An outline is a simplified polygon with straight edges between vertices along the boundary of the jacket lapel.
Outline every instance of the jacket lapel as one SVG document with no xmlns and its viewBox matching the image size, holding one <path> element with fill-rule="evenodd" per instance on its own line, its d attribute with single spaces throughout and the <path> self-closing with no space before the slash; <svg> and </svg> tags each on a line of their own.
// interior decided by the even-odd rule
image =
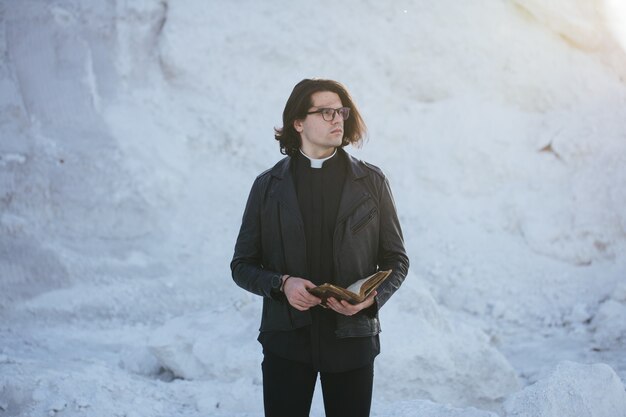
<svg viewBox="0 0 626 417">
<path fill-rule="evenodd" d="M 341 148 L 338 148 L 341 157 L 346 158 L 348 169 L 341 198 L 337 216 L 336 226 L 340 224 L 360 203 L 371 196 L 360 180 L 369 175 L 360 163 L 360 161 L 350 155 Z M 289 211 L 303 228 L 303 222 L 297 199 L 292 171 L 290 168 L 292 163 L 291 157 L 286 157 L 274 166 L 271 171 L 272 175 L 278 180 L 270 192 L 270 197 L 276 198 L 279 203 Z"/>
<path fill-rule="evenodd" d="M 306 240 L 302 215 L 298 203 L 294 179 L 290 168 L 292 161 L 289 156 L 278 163 L 272 170 L 272 174 L 274 178 L 273 184 L 270 191 L 270 199 L 276 201 L 272 203 L 277 205 L 277 217 L 280 239 L 282 243 L 283 263 L 284 270 L 297 276 L 308 277 L 308 264 L 306 252 Z"/>
<path fill-rule="evenodd" d="M 368 174 L 359 163 L 359 161 L 341 149 L 341 155 L 346 158 L 348 167 L 348 173 L 346 177 L 338 211 L 336 224 L 336 228 L 361 202 L 369 197 L 369 194 L 364 186 L 362 185 L 360 180 Z"/>
<path fill-rule="evenodd" d="M 294 216 L 299 221 L 300 225 L 303 225 L 302 215 L 300 211 L 295 188 L 294 179 L 290 168 L 292 162 L 291 157 L 286 157 L 277 164 L 272 170 L 272 175 L 279 180 L 275 185 L 270 192 L 270 197 L 274 198 Z"/>
</svg>

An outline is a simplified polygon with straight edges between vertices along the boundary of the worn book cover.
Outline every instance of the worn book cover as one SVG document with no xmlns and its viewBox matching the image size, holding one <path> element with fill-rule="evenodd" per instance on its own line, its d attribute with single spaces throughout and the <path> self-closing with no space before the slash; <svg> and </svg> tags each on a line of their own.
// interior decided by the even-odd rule
<svg viewBox="0 0 626 417">
<path fill-rule="evenodd" d="M 351 285 L 347 289 L 336 285 L 327 283 L 313 288 L 307 289 L 310 293 L 322 299 L 322 305 L 324 306 L 329 296 L 339 300 L 345 300 L 351 304 L 358 304 L 362 302 L 391 274 L 392 270 L 385 271 L 379 271 L 372 275 L 357 281 Z"/>
</svg>

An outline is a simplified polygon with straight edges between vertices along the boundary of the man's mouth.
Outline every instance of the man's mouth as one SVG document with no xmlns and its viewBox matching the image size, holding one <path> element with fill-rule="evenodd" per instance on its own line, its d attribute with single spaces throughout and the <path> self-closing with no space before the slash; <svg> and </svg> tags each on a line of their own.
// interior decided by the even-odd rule
<svg viewBox="0 0 626 417">
<path fill-rule="evenodd" d="M 343 133 L 343 129 L 341 128 L 336 128 L 332 130 L 331 133 Z"/>
</svg>

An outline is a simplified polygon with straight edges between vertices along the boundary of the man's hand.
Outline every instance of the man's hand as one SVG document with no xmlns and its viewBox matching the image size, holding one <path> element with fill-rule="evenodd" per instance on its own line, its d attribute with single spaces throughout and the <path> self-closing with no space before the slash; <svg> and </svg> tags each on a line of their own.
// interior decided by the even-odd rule
<svg viewBox="0 0 626 417">
<path fill-rule="evenodd" d="M 340 301 L 332 297 L 328 298 L 327 304 L 330 308 L 338 313 L 348 316 L 352 316 L 360 311 L 373 305 L 375 301 L 376 291 L 371 294 L 361 303 L 353 305 L 344 300 Z"/>
<path fill-rule="evenodd" d="M 317 286 L 310 281 L 302 278 L 294 277 L 290 277 L 284 282 L 283 291 L 286 296 L 289 303 L 291 305 L 298 310 L 305 311 L 312 307 L 321 303 L 321 299 L 314 296 L 307 291 L 307 288 L 313 288 Z"/>
</svg>

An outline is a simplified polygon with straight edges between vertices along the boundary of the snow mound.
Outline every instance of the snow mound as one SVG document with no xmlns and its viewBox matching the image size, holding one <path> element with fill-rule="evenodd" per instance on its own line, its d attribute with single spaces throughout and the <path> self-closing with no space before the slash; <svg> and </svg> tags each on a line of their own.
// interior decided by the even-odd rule
<svg viewBox="0 0 626 417">
<path fill-rule="evenodd" d="M 594 341 L 603 347 L 622 346 L 626 343 L 626 283 L 619 283 L 607 301 L 600 304 L 598 311 L 594 317 L 592 323 L 592 329 L 595 331 L 594 336 Z"/>
<path fill-rule="evenodd" d="M 412 398 L 421 398 L 462 407 L 472 406 L 494 408 L 502 399 L 520 388 L 515 371 L 501 353 L 491 345 L 489 339 L 481 330 L 459 320 L 452 320 L 446 311 L 438 306 L 428 291 L 413 283 L 408 285 L 394 297 L 394 302 L 381 311 L 384 332 L 382 352 L 376 362 L 376 371 L 382 381 L 394 380 L 393 384 L 380 384 L 375 388 L 385 401 L 400 401 Z M 207 311 L 174 318 L 155 331 L 149 342 L 149 347 L 162 367 L 170 371 L 177 377 L 189 380 L 211 380 L 229 383 L 252 376 L 260 377 L 261 348 L 255 340 L 258 322 L 261 306 L 253 296 L 245 294 L 243 298 L 216 311 Z M 389 314 L 389 320 L 384 319 Z"/>
<path fill-rule="evenodd" d="M 515 371 L 503 355 L 493 346 L 485 333 L 460 319 L 451 317 L 444 309 L 438 306 L 429 291 L 409 280 L 394 297 L 394 302 L 380 312 L 384 334 L 381 339 L 382 353 L 377 362 L 377 372 L 383 380 L 391 380 L 395 382 L 376 391 L 387 400 L 401 401 L 410 398 L 424 398 L 441 403 L 449 403 L 459 407 L 475 406 L 483 408 L 497 408 L 497 402 L 520 388 Z M 384 320 L 388 313 L 394 320 Z"/>
<path fill-rule="evenodd" d="M 0 310 L 14 303 L 60 287 L 68 286 L 70 281 L 67 269 L 58 259 L 55 252 L 45 247 L 35 239 L 7 233 L 9 239 L 0 239 L 0 273 L 3 289 L 0 293 Z M 0 216 L 0 234 L 6 230 L 4 216 Z M 32 262 L 35 258 L 38 262 Z"/>
<path fill-rule="evenodd" d="M 257 332 L 257 321 L 249 318 L 260 315 L 260 306 L 249 296 L 247 302 L 237 302 L 233 305 L 225 306 L 218 311 L 208 311 L 186 315 L 172 319 L 156 330 L 149 342 L 150 350 L 157 358 L 162 367 L 172 372 L 175 376 L 190 380 L 214 379 L 224 382 L 232 382 L 238 378 L 255 374 L 256 370 L 260 368 L 260 348 L 255 339 Z"/>
<path fill-rule="evenodd" d="M 623 71 L 625 61 L 622 49 L 626 46 L 622 20 L 626 11 L 617 0 L 573 0 L 566 2 L 548 2 L 537 0 L 513 0 L 513 3 L 522 14 L 531 21 L 535 21 L 556 35 L 571 47 L 588 52 L 593 52 L 599 55 L 603 61 L 614 67 Z"/>
<path fill-rule="evenodd" d="M 0 415 L 5 416 L 80 416 L 84 415 L 105 416 L 124 415 L 119 413 L 119 404 L 126 404 L 127 409 L 144 410 L 140 415 L 149 416 L 163 415 L 163 391 L 156 387 L 142 383 L 125 372 L 110 368 L 102 364 L 93 364 L 81 367 L 52 370 L 42 370 L 40 363 L 20 363 L 6 366 L 5 375 L 0 376 Z M 129 417 L 137 414 L 124 414 Z"/>
<path fill-rule="evenodd" d="M 560 363 L 552 374 L 509 398 L 504 405 L 508 417 L 553 417 L 574 416 L 597 417 L 626 417 L 626 394 L 623 384 L 612 368 L 605 364 L 594 364 L 588 365 L 565 361 Z"/>
<path fill-rule="evenodd" d="M 280 157 L 271 131 L 295 82 L 313 76 L 339 79 L 350 88 L 368 124 L 371 142 L 354 154 L 385 169 L 394 190 L 415 275 L 425 279 L 441 306 L 411 277 L 382 312 L 383 350 L 376 363 L 375 416 L 491 416 L 492 412 L 452 406 L 497 409 L 506 398 L 510 416 L 624 416 L 624 387 L 606 365 L 562 364 L 553 375 L 522 391 L 509 361 L 525 381 L 564 359 L 609 363 L 625 380 L 626 288 L 622 284 L 626 251 L 626 144 L 625 138 L 626 11 L 621 0 L 519 0 L 484 2 L 335 2 L 332 15 L 318 3 L 137 0 L 100 2 L 62 1 L 0 1 L 0 261 L 0 416 L 199 417 L 262 415 L 261 348 L 255 340 L 262 301 L 233 285 L 227 266 L 252 178 Z M 500 354 L 486 334 L 469 321 L 502 339 Z M 171 317 L 177 317 L 154 331 L 148 347 L 145 334 Z"/>
</svg>

